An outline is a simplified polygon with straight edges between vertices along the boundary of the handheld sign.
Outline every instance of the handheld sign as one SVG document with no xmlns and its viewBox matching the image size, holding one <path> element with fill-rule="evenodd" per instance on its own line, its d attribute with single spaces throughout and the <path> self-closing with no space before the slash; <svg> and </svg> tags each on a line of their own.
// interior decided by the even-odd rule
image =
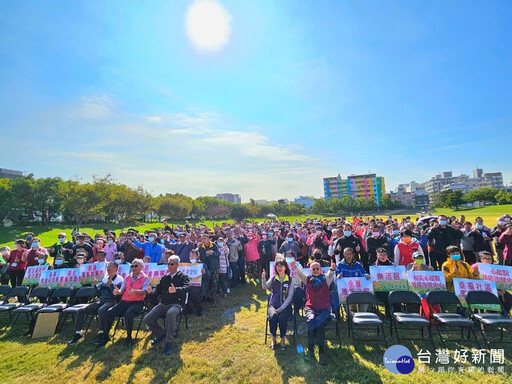
<svg viewBox="0 0 512 384">
<path fill-rule="evenodd" d="M 495 282 L 485 281 L 479 280 L 467 279 L 453 278 L 454 292 L 458 297 L 463 307 L 468 307 L 466 300 L 466 296 L 469 291 L 487 291 L 493 293 L 497 298 L 498 296 Z M 500 311 L 501 307 L 499 305 L 485 304 L 473 306 L 471 308 L 478 309 L 496 311 Z"/>
<path fill-rule="evenodd" d="M 81 277 L 81 285 L 89 284 L 93 284 L 95 278 L 97 281 L 101 281 L 105 275 L 106 263 L 104 262 L 96 262 L 98 263 L 82 264 L 80 265 Z"/>
<path fill-rule="evenodd" d="M 440 290 L 446 290 L 446 283 L 444 273 L 441 271 L 407 271 L 407 278 L 409 285 L 409 289 L 414 292 L 420 294 L 425 294 L 431 291 Z"/>
<path fill-rule="evenodd" d="M 51 288 L 52 289 L 60 287 L 69 287 L 76 288 L 81 287 L 80 278 L 81 278 L 80 269 L 78 268 L 66 268 L 62 269 L 52 270 L 43 271 L 40 276 L 39 285 L 45 287 Z"/>
<path fill-rule="evenodd" d="M 48 265 L 44 265 L 42 266 L 35 266 L 27 267 L 25 273 L 22 283 L 22 285 L 35 285 L 39 284 L 40 278 L 42 272 L 47 270 L 49 266 Z"/>
<path fill-rule="evenodd" d="M 355 277 L 353 278 L 340 278 L 336 280 L 337 284 L 339 298 L 341 304 L 346 303 L 346 299 L 349 294 L 353 292 L 365 291 L 368 292 L 373 292 L 373 287 L 372 280 L 368 280 L 364 277 Z"/>
<path fill-rule="evenodd" d="M 296 287 L 300 286 L 301 282 L 294 269 L 290 267 L 289 266 L 290 271 L 290 277 L 292 280 L 295 287 Z M 269 278 L 273 276 L 275 276 L 275 261 L 271 261 L 269 264 L 270 271 L 266 271 Z M 287 256 L 286 261 L 290 266 L 290 264 L 293 259 L 293 258 L 288 257 Z M 297 266 L 300 267 L 298 263 L 297 262 Z"/>
<path fill-rule="evenodd" d="M 183 273 L 189 277 L 189 285 L 192 287 L 200 287 L 202 279 L 202 273 L 203 263 L 179 263 L 179 270 Z"/>
<path fill-rule="evenodd" d="M 496 283 L 496 288 L 506 290 L 512 290 L 512 267 L 508 266 L 504 266 L 492 264 L 478 263 L 478 270 L 480 274 L 481 279 L 487 281 L 492 281 Z"/>
<path fill-rule="evenodd" d="M 156 286 L 160 281 L 163 276 L 167 273 L 168 273 L 168 269 L 167 265 L 156 265 L 156 264 L 150 266 L 147 274 L 149 279 L 149 282 L 151 286 Z"/>
<path fill-rule="evenodd" d="M 373 287 L 375 291 L 383 291 L 404 290 L 408 290 L 408 285 L 406 273 L 405 266 L 370 266 L 370 274 L 372 278 L 373 283 Z"/>
<path fill-rule="evenodd" d="M 130 273 L 130 264 L 120 264 L 118 267 L 117 274 L 121 276 L 124 280 Z"/>
</svg>

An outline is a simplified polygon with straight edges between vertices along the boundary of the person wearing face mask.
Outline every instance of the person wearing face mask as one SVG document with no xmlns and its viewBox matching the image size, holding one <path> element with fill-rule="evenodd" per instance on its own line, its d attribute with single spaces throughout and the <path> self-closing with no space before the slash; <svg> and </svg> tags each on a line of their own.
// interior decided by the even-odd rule
<svg viewBox="0 0 512 384">
<path fill-rule="evenodd" d="M 330 260 L 326 260 L 323 256 L 322 250 L 318 248 L 314 248 L 312 251 L 313 260 L 309 263 L 307 264 L 307 268 L 311 268 L 310 267 L 312 263 L 316 263 L 320 264 L 321 267 L 329 267 L 330 265 Z"/>
<path fill-rule="evenodd" d="M 37 237 L 33 237 L 31 244 L 31 248 L 23 253 L 22 259 L 26 264 L 27 267 L 34 266 L 38 266 L 38 259 L 43 256 L 46 258 L 47 253 L 46 249 L 40 246 L 40 239 Z"/>
<path fill-rule="evenodd" d="M 165 248 L 160 244 L 156 242 L 157 238 L 155 232 L 148 232 L 148 242 L 142 243 L 136 240 L 127 240 L 133 244 L 138 247 L 144 250 L 145 255 L 150 257 L 152 263 L 159 263 L 162 258 Z"/>
<path fill-rule="evenodd" d="M 378 225 L 373 225 L 371 229 L 371 236 L 368 237 L 366 241 L 367 245 L 367 250 L 369 258 L 369 264 L 372 265 L 377 261 L 377 250 L 381 248 L 387 249 L 389 244 L 387 238 L 381 233 Z"/>
<path fill-rule="evenodd" d="M 65 232 L 60 232 L 58 236 L 57 242 L 51 246 L 48 261 L 51 265 L 53 263 L 53 259 L 57 256 L 63 254 L 65 259 L 69 260 L 71 257 L 70 251 L 71 252 L 73 248 L 73 243 L 67 239 Z"/>
<path fill-rule="evenodd" d="M 275 245 L 275 240 L 270 240 L 266 231 L 261 232 L 261 239 L 258 244 L 258 250 L 260 257 L 261 268 L 269 271 L 270 260 L 272 262 L 273 249 L 273 245 Z"/>
<path fill-rule="evenodd" d="M 364 262 L 368 263 L 368 257 L 361 257 L 363 254 L 366 255 L 366 253 L 360 241 L 357 237 L 353 235 L 352 230 L 352 225 L 349 223 L 345 223 L 344 226 L 343 237 L 339 239 L 335 245 L 335 249 L 334 254 L 336 263 L 339 263 L 344 252 L 345 248 L 351 248 L 355 253 L 356 260 L 359 261 L 359 260 L 363 261 L 363 265 L 364 267 Z M 370 266 L 366 265 L 365 269 Z"/>
<path fill-rule="evenodd" d="M 0 284 L 5 285 L 7 285 L 9 281 L 9 276 L 7 272 L 8 270 L 9 265 L 7 260 L 9 259 L 10 249 L 8 246 L 3 246 L 5 247 L 0 248 Z"/>
<path fill-rule="evenodd" d="M 217 246 L 220 254 L 219 257 L 219 280 L 218 293 L 222 293 L 225 299 L 229 292 L 228 283 L 229 249 L 223 237 L 218 237 L 217 242 Z"/>
<path fill-rule="evenodd" d="M 505 230 L 500 236 L 498 240 L 504 247 L 503 250 L 503 255 L 504 265 L 508 266 L 512 266 L 512 223 L 510 223 L 505 225 Z"/>
<path fill-rule="evenodd" d="M 203 310 L 202 302 L 205 296 L 209 285 L 210 279 L 210 273 L 207 264 L 201 261 L 198 249 L 194 249 L 190 252 L 189 257 L 190 263 L 194 264 L 197 263 L 201 263 L 203 267 L 201 271 L 202 274 L 201 285 L 200 287 L 192 286 L 190 287 L 189 296 L 188 309 L 186 307 L 187 313 L 193 313 L 197 316 L 202 316 Z"/>
<path fill-rule="evenodd" d="M 438 220 L 439 226 L 434 226 L 428 234 L 430 249 L 429 255 L 431 264 L 436 270 L 439 270 L 441 265 L 446 261 L 446 255 L 445 251 L 448 246 L 456 246 L 458 247 L 462 238 L 462 232 L 453 228 L 447 224 L 447 217 L 444 215 L 439 215 Z"/>
<path fill-rule="evenodd" d="M 31 244 L 35 236 L 34 233 L 30 232 L 28 232 L 25 238 L 25 241 L 24 248 L 29 249 L 31 248 Z"/>
<path fill-rule="evenodd" d="M 85 252 L 87 255 L 86 259 L 89 260 L 93 258 L 94 254 L 93 248 L 90 244 L 85 242 L 85 237 L 82 233 L 77 233 L 75 236 L 75 244 L 72 249 L 69 253 L 73 256 L 79 253 L 80 252 Z M 70 258 L 68 262 L 70 263 L 74 263 L 72 258 Z"/>
<path fill-rule="evenodd" d="M 242 244 L 238 239 L 234 238 L 233 233 L 231 229 L 227 229 L 226 233 L 227 235 L 226 244 L 229 250 L 229 254 L 228 256 L 230 269 L 232 270 L 232 277 L 230 281 L 230 287 L 235 287 L 240 281 L 238 262 L 239 252 L 242 248 Z"/>
<path fill-rule="evenodd" d="M 234 238 L 240 242 L 241 246 L 238 253 L 238 261 L 237 261 L 240 280 L 239 283 L 242 285 L 246 284 L 246 270 L 245 249 L 245 245 L 249 242 L 249 238 L 244 234 L 240 228 L 234 228 Z"/>
<path fill-rule="evenodd" d="M 284 254 L 291 252 L 294 258 L 298 259 L 298 256 L 301 250 L 300 251 L 300 246 L 298 242 L 294 240 L 294 237 L 292 233 L 288 233 L 286 238 L 284 242 L 281 245 L 279 249 L 279 253 Z"/>
<path fill-rule="evenodd" d="M 70 267 L 70 262 L 66 263 L 63 255 L 62 254 L 55 257 L 53 263 L 50 267 L 50 269 L 59 269 L 66 268 Z M 76 260 L 74 257 L 72 260 L 72 265 L 75 266 L 76 264 Z"/>
<path fill-rule="evenodd" d="M 197 243 L 190 241 L 190 242 L 186 240 L 186 233 L 180 233 L 177 238 L 177 240 L 174 244 L 166 240 L 164 243 L 165 248 L 172 250 L 174 253 L 180 257 L 181 262 L 189 262 L 189 256 L 190 252 L 197 247 Z"/>
<path fill-rule="evenodd" d="M 497 262 L 500 266 L 504 264 L 503 253 L 504 245 L 499 242 L 499 238 L 505 231 L 505 226 L 507 223 L 504 217 L 499 217 L 501 218 L 497 218 L 497 225 L 492 229 L 490 233 L 490 237 L 495 239 L 494 240 L 497 257 Z"/>
<path fill-rule="evenodd" d="M 108 236 L 106 245 L 104 245 L 103 250 L 105 253 L 105 260 L 109 262 L 114 260 L 114 256 L 118 249 L 117 245 L 115 241 L 115 237 L 111 236 Z M 98 255 L 98 252 L 96 252 L 96 259 Z"/>
<path fill-rule="evenodd" d="M 479 279 L 479 275 L 478 271 L 474 271 L 472 267 L 469 264 L 462 260 L 462 253 L 459 247 L 455 246 L 448 246 L 446 249 L 447 259 L 442 266 L 442 270 L 445 276 L 447 291 L 454 292 L 453 278 Z"/>
<path fill-rule="evenodd" d="M 336 265 L 336 274 L 337 278 L 350 277 L 364 277 L 369 280 L 371 277 L 364 268 L 361 263 L 355 260 L 355 253 L 353 249 L 347 246 L 344 251 L 343 256 L 343 260 Z"/>
<path fill-rule="evenodd" d="M 9 263 L 8 272 L 9 276 L 10 284 L 13 288 L 22 284 L 22 282 L 25 272 L 26 264 L 23 260 L 23 255 L 26 251 L 25 247 L 25 240 L 19 238 L 14 244 L 14 248 L 8 256 L 6 261 Z"/>
<path fill-rule="evenodd" d="M 122 252 L 117 252 L 114 256 L 114 261 L 117 265 L 128 264 L 128 263 L 125 259 L 124 253 Z"/>
<path fill-rule="evenodd" d="M 220 254 L 217 244 L 211 241 L 209 235 L 203 234 L 201 237 L 201 241 L 198 248 L 200 257 L 201 260 L 206 263 L 210 272 L 210 280 L 205 297 L 205 301 L 213 304 L 215 300 L 215 296 L 217 292 L 218 284 L 219 280 L 220 262 L 219 258 Z"/>
<path fill-rule="evenodd" d="M 259 262 L 260 258 L 258 250 L 258 245 L 260 238 L 254 233 L 252 229 L 249 229 L 246 235 L 249 241 L 245 244 L 244 248 L 246 261 L 246 270 L 248 279 L 255 284 L 259 284 L 260 272 Z"/>
<path fill-rule="evenodd" d="M 331 319 L 331 306 L 329 286 L 332 282 L 336 266 L 333 262 L 327 275 L 323 274 L 320 264 L 315 262 L 310 265 L 311 272 L 311 276 L 306 276 L 296 264 L 295 258 L 290 264 L 291 268 L 295 271 L 302 283 L 306 285 L 306 300 L 305 309 L 307 321 L 308 335 L 308 349 L 307 353 L 310 360 L 314 359 L 314 354 L 315 344 L 318 345 L 319 353 L 319 363 L 326 366 L 327 362 L 325 355 L 325 330 L 327 322 Z"/>
<path fill-rule="evenodd" d="M 412 237 L 412 233 L 409 229 L 402 232 L 402 235 L 399 242 L 395 247 L 394 250 L 394 266 L 398 266 L 401 265 L 406 266 L 413 262 L 412 256 L 416 251 L 423 255 L 423 251 L 419 243 Z"/>
<path fill-rule="evenodd" d="M 412 256 L 413 260 L 413 262 L 412 262 L 406 266 L 406 271 L 429 271 L 433 270 L 433 268 L 425 263 L 425 260 L 424 255 L 419 252 L 415 252 Z"/>
</svg>

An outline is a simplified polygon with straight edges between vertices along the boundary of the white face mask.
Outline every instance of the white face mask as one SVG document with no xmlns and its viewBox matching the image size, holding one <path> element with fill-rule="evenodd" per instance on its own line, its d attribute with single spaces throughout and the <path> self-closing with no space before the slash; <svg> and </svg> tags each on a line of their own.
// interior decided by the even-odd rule
<svg viewBox="0 0 512 384">
<path fill-rule="evenodd" d="M 190 259 L 190 263 L 195 263 L 198 261 L 195 259 Z"/>
</svg>

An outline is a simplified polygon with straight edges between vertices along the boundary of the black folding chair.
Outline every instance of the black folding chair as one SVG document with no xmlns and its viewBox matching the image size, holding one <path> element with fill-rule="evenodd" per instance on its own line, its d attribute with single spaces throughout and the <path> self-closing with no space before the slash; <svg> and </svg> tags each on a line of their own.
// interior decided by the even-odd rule
<svg viewBox="0 0 512 384">
<path fill-rule="evenodd" d="M 0 305 L 0 313 L 8 313 L 10 322 L 12 321 L 12 311 L 26 304 L 27 296 L 29 292 L 29 288 L 26 286 L 18 286 L 11 289 L 8 294 L 4 296 L 4 300 L 2 305 Z M 8 302 L 14 299 L 17 301 Z"/>
<path fill-rule="evenodd" d="M 0 285 L 0 292 L 1 300 L 1 304 L 4 304 L 9 294 L 12 290 L 12 287 L 9 285 Z"/>
<path fill-rule="evenodd" d="M 30 293 L 27 299 L 29 303 L 19 307 L 13 310 L 13 318 L 11 322 L 11 326 L 16 322 L 22 314 L 26 314 L 25 315 L 30 324 L 35 318 L 34 314 L 46 305 L 51 292 L 50 288 L 44 287 L 34 287 Z"/>
<path fill-rule="evenodd" d="M 494 340 L 492 342 L 504 342 L 503 337 L 505 328 L 507 328 L 512 331 L 512 318 L 505 310 L 500 300 L 493 293 L 485 291 L 471 291 L 467 293 L 466 298 L 472 318 L 477 326 L 487 346 L 491 345 L 484 333 L 500 330 L 500 341 Z M 493 305 L 497 310 L 489 310 L 489 305 Z"/>
<path fill-rule="evenodd" d="M 61 329 L 69 316 L 71 316 L 74 323 L 76 313 L 81 309 L 87 306 L 94 301 L 97 296 L 97 291 L 95 287 L 91 286 L 87 286 L 79 289 L 75 294 L 71 300 L 70 304 L 74 304 L 63 309 L 59 320 Z M 83 333 L 86 333 L 95 315 L 91 313 L 89 320 L 88 325 Z M 87 323 L 87 316 L 84 320 L 84 324 Z"/>
<path fill-rule="evenodd" d="M 416 329 L 421 331 L 421 340 L 424 340 L 424 329 L 427 328 L 429 337 L 433 347 L 435 350 L 435 343 L 434 343 L 431 331 L 431 324 L 427 319 L 419 314 L 419 310 L 421 306 L 421 300 L 417 293 L 410 291 L 394 291 L 389 292 L 388 299 L 391 316 L 390 329 L 390 335 L 392 336 L 394 327 L 398 342 L 401 343 L 401 336 L 398 327 L 400 324 L 400 331 L 405 330 L 412 330 Z M 402 340 L 420 340 L 416 338 L 408 338 L 402 337 Z M 400 311 L 395 312 L 395 306 L 400 305 Z"/>
<path fill-rule="evenodd" d="M 187 314 L 186 307 L 188 303 L 189 296 L 189 292 L 187 292 L 185 296 L 185 300 L 183 305 L 182 305 L 179 313 L 177 317 L 177 325 L 175 335 L 175 339 L 177 339 L 180 326 L 183 318 L 184 318 L 185 322 L 185 329 L 188 330 L 188 319 Z"/>
<path fill-rule="evenodd" d="M 380 332 L 382 332 L 382 337 L 385 345 L 388 346 L 385 334 L 382 320 L 377 313 L 376 307 L 379 303 L 375 296 L 370 292 L 353 292 L 348 295 L 346 308 L 347 312 L 347 323 L 349 336 L 351 335 L 354 347 L 356 347 L 355 331 L 354 333 L 355 328 L 372 329 L 376 328 L 376 338 L 372 339 L 358 339 L 357 341 L 381 341 L 380 336 Z M 363 311 L 353 312 L 350 307 L 356 305 L 358 306 L 367 304 L 370 311 Z"/>
<path fill-rule="evenodd" d="M 455 329 L 461 333 L 461 339 L 450 339 L 450 341 L 465 341 L 464 336 L 464 329 L 467 328 L 468 332 L 467 342 L 471 337 L 471 332 L 474 335 L 476 343 L 480 346 L 480 345 L 473 327 L 473 321 L 465 316 L 465 310 L 462 306 L 458 298 L 454 293 L 446 291 L 432 291 L 426 294 L 426 300 L 429 307 L 430 317 L 444 347 L 445 345 L 445 340 L 442 335 L 441 331 L 447 331 L 451 329 Z M 441 308 L 441 312 L 435 314 L 433 306 L 438 306 Z"/>
<path fill-rule="evenodd" d="M 135 319 L 136 317 L 140 317 L 140 318 L 136 332 L 135 337 L 136 339 L 137 337 L 141 327 L 144 316 L 149 312 L 148 305 L 148 295 L 146 295 L 146 297 L 143 303 L 143 307 L 134 317 L 134 325 L 135 323 Z M 120 316 L 117 316 L 117 321 L 116 321 L 113 333 L 111 340 L 113 342 L 116 333 L 120 323 L 122 322 L 124 325 L 124 315 Z"/>
</svg>

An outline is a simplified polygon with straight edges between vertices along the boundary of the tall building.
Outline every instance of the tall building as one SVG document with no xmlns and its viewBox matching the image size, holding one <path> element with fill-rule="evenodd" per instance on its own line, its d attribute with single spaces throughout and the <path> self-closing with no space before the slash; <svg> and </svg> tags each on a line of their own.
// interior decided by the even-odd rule
<svg viewBox="0 0 512 384">
<path fill-rule="evenodd" d="M 452 171 L 447 171 L 440 174 L 421 184 L 430 195 L 434 195 L 447 190 L 467 192 L 476 189 L 484 187 L 489 187 L 497 189 L 504 189 L 503 177 L 501 172 L 495 172 L 487 173 L 483 172 L 483 169 L 478 168 L 473 171 L 473 177 L 463 174 L 454 177 Z"/>
<path fill-rule="evenodd" d="M 23 173 L 20 171 L 12 170 L 8 169 L 0 168 L 0 178 L 15 179 L 23 177 Z"/>
<path fill-rule="evenodd" d="M 339 175 L 335 177 L 324 178 L 324 195 L 326 200 L 336 199 L 340 199 L 346 196 L 350 196 L 354 198 L 373 198 L 379 206 L 385 193 L 385 186 L 384 177 L 378 176 L 375 174 L 365 174 L 363 175 L 351 175 L 344 179 Z"/>
<path fill-rule="evenodd" d="M 241 199 L 240 195 L 236 194 L 227 193 L 223 193 L 221 194 L 217 194 L 215 197 L 216 199 L 232 203 L 239 204 L 241 203 Z"/>
</svg>

